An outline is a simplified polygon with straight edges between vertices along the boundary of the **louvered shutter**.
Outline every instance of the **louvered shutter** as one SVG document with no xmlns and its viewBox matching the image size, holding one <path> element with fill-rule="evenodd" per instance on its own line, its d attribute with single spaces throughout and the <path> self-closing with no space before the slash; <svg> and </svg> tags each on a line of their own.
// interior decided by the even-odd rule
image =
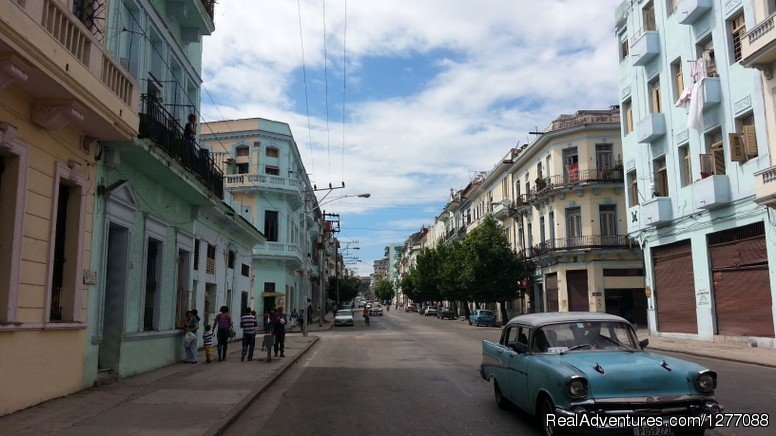
<svg viewBox="0 0 776 436">
<path fill-rule="evenodd" d="M 657 313 L 658 331 L 665 332 L 697 333 L 697 319 L 691 245 L 690 240 L 677 243 L 656 247 L 652 249 L 654 273 L 654 293 Z"/>
<path fill-rule="evenodd" d="M 756 130 L 754 125 L 744 125 L 742 129 L 743 143 L 744 141 L 746 155 L 753 157 L 758 155 L 757 141 Z"/>
<path fill-rule="evenodd" d="M 731 152 L 731 160 L 737 162 L 746 162 L 746 152 L 743 139 L 743 135 L 739 133 L 730 133 L 729 136 L 729 140 Z"/>
</svg>

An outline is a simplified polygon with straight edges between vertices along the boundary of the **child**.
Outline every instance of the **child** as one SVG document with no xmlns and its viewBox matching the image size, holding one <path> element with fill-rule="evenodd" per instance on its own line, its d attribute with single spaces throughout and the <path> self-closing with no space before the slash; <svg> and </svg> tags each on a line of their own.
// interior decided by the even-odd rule
<svg viewBox="0 0 776 436">
<path fill-rule="evenodd" d="M 211 325 L 205 325 L 205 332 L 203 336 L 204 341 L 203 346 L 205 352 L 206 358 L 206 363 L 211 363 L 211 359 L 213 352 L 213 334 Z"/>
</svg>

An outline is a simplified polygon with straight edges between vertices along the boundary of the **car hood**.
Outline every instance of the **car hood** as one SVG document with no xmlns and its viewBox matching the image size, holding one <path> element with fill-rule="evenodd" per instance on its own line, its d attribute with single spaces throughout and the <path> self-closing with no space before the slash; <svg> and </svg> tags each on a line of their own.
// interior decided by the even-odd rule
<svg viewBox="0 0 776 436">
<path fill-rule="evenodd" d="M 589 380 L 590 392 L 593 398 L 634 397 L 676 395 L 697 393 L 694 387 L 694 380 L 697 374 L 707 368 L 693 363 L 649 352 L 639 352 L 614 351 L 610 352 L 572 352 L 557 356 L 561 363 L 582 373 Z"/>
</svg>

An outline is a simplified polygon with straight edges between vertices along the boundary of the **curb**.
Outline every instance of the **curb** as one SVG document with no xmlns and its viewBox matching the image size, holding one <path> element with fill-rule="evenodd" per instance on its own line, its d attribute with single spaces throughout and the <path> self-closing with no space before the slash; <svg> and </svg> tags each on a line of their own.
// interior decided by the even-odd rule
<svg viewBox="0 0 776 436">
<path fill-rule="evenodd" d="M 267 390 L 294 364 L 314 345 L 321 339 L 317 336 L 311 336 L 315 339 L 311 342 L 301 351 L 282 369 L 272 378 L 249 394 L 232 409 L 227 416 L 223 418 L 216 424 L 208 429 L 204 434 L 207 436 L 219 436 L 223 434 L 242 414 L 257 398 Z"/>
<path fill-rule="evenodd" d="M 671 352 L 712 359 L 727 361 L 737 363 L 753 365 L 770 368 L 776 368 L 776 363 L 771 363 L 755 362 L 747 360 L 701 353 L 697 352 L 673 349 L 657 346 L 657 347 L 650 344 L 647 348 L 648 349 L 666 352 Z"/>
</svg>

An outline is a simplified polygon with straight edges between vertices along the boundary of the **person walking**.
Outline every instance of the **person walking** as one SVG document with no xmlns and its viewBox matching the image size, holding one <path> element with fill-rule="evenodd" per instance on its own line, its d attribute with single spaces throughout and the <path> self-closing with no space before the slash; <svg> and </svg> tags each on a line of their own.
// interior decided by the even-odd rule
<svg viewBox="0 0 776 436">
<path fill-rule="evenodd" d="M 298 319 L 298 314 L 296 308 L 294 308 L 291 313 L 290 316 L 290 329 L 292 330 L 296 327 Z"/>
<path fill-rule="evenodd" d="M 287 322 L 286 317 L 283 311 L 283 307 L 279 307 L 274 316 L 272 326 L 274 338 L 274 354 L 276 358 L 280 352 L 280 357 L 284 357 L 285 326 Z"/>
<path fill-rule="evenodd" d="M 214 318 L 214 324 L 217 329 L 217 340 L 218 362 L 225 360 L 227 351 L 227 343 L 230 335 L 230 331 L 233 327 L 233 322 L 228 312 L 229 312 L 228 306 L 221 306 L 219 314 Z"/>
<path fill-rule="evenodd" d="M 365 321 L 366 326 L 369 326 L 370 319 L 370 308 L 365 306 L 363 310 L 362 315 Z"/>
<path fill-rule="evenodd" d="M 246 308 L 240 322 L 240 326 L 243 332 L 242 341 L 242 346 L 241 361 L 244 361 L 247 353 L 248 361 L 252 361 L 255 347 L 255 341 L 256 329 L 258 325 L 255 315 L 253 315 L 250 308 Z"/>
<path fill-rule="evenodd" d="M 197 350 L 197 333 L 199 326 L 199 319 L 197 310 L 196 309 L 187 311 L 187 321 L 185 325 L 184 345 L 186 356 L 184 363 L 197 363 L 197 358 L 196 354 Z"/>
<path fill-rule="evenodd" d="M 213 352 L 213 342 L 214 334 L 211 325 L 207 324 L 205 327 L 205 331 L 203 335 L 203 348 L 205 352 L 206 359 L 206 363 L 211 363 Z"/>
</svg>

